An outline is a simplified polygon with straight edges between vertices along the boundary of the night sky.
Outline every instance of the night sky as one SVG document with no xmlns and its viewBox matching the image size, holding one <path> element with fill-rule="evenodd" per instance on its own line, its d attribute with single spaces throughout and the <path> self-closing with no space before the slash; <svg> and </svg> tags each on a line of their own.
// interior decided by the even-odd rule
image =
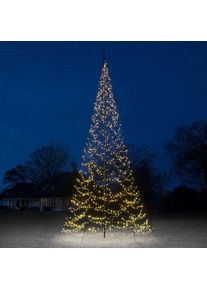
<svg viewBox="0 0 207 290">
<path fill-rule="evenodd" d="M 0 145 L 1 159 L 0 176 L 1 180 L 5 170 L 25 161 L 30 153 L 39 147 L 46 144 L 52 139 L 58 140 L 69 149 L 74 159 L 79 162 L 88 132 L 93 105 L 97 91 L 102 63 L 102 49 L 106 47 L 106 55 L 114 93 L 121 119 L 126 143 L 145 144 L 158 155 L 157 166 L 164 171 L 170 164 L 164 153 L 164 145 L 167 139 L 172 137 L 175 129 L 180 126 L 189 124 L 194 120 L 207 119 L 207 42 L 0 42 L 0 125 L 1 141 Z"/>
</svg>

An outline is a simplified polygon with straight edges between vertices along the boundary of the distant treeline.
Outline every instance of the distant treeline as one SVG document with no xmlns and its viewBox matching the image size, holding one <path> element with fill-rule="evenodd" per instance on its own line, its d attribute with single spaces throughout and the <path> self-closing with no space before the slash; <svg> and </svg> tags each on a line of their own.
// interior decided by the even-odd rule
<svg viewBox="0 0 207 290">
<path fill-rule="evenodd" d="M 207 122 L 203 120 L 193 122 L 188 126 L 181 127 L 176 130 L 174 136 L 165 145 L 166 153 L 171 157 L 172 163 L 172 168 L 167 172 L 160 172 L 154 165 L 156 157 L 145 145 L 128 145 L 129 156 L 134 174 L 136 183 L 142 194 L 145 204 L 149 211 L 162 211 L 166 212 L 179 211 L 184 211 L 207 210 Z M 73 191 L 73 186 L 78 173 L 76 163 L 72 161 L 69 153 L 63 146 L 56 142 L 52 142 L 36 150 L 30 155 L 27 161 L 9 170 L 5 173 L 3 181 L 5 186 L 3 193 L 15 192 L 26 185 L 32 185 L 35 189 L 45 194 L 55 195 L 59 194 L 67 196 L 71 196 Z M 171 191 L 167 191 L 168 184 L 174 175 L 180 180 L 180 185 Z"/>
</svg>

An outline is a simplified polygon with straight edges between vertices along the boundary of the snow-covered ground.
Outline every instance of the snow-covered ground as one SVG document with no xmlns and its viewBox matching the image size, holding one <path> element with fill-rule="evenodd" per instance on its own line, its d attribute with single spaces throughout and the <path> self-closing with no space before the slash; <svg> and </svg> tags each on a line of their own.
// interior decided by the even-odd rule
<svg viewBox="0 0 207 290">
<path fill-rule="evenodd" d="M 185 214 L 174 216 L 176 215 L 168 215 L 157 217 L 152 217 L 152 224 L 154 229 L 153 233 L 145 236 L 134 235 L 123 236 L 118 233 L 111 234 L 107 233 L 105 240 L 102 233 L 94 234 L 90 233 L 82 234 L 76 234 L 70 235 L 60 234 L 66 215 L 65 213 L 50 213 L 28 212 L 5 212 L 0 214 L 0 247 L 207 247 L 207 215 L 189 215 Z"/>
</svg>

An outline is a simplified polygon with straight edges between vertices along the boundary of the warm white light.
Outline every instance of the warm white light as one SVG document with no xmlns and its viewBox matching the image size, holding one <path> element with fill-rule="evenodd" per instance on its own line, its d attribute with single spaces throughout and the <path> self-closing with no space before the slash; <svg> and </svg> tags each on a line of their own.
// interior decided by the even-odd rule
<svg viewBox="0 0 207 290">
<path fill-rule="evenodd" d="M 107 230 L 108 232 L 117 230 L 129 233 L 129 231 L 135 233 L 149 233 L 151 228 L 141 200 L 140 193 L 135 185 L 133 174 L 127 154 L 127 150 L 123 142 L 121 126 L 116 104 L 113 96 L 107 64 L 104 63 L 100 80 L 99 87 L 94 107 L 89 135 L 84 151 L 80 173 L 76 181 L 74 193 L 69 210 L 69 216 L 66 221 L 64 227 L 63 232 L 70 233 L 85 231 L 91 232 Z"/>
</svg>

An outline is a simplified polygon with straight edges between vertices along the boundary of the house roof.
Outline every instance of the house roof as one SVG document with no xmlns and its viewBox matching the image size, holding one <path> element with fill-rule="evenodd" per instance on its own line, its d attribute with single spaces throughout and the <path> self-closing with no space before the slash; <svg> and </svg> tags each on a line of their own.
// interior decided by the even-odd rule
<svg viewBox="0 0 207 290">
<path fill-rule="evenodd" d="M 51 192 L 43 192 L 32 184 L 26 183 L 19 183 L 12 187 L 6 189 L 1 193 L 0 198 L 37 198 L 50 197 L 54 197 L 54 196 Z M 55 194 L 55 197 L 59 197 L 66 196 L 65 194 L 64 194 L 59 193 Z"/>
</svg>

